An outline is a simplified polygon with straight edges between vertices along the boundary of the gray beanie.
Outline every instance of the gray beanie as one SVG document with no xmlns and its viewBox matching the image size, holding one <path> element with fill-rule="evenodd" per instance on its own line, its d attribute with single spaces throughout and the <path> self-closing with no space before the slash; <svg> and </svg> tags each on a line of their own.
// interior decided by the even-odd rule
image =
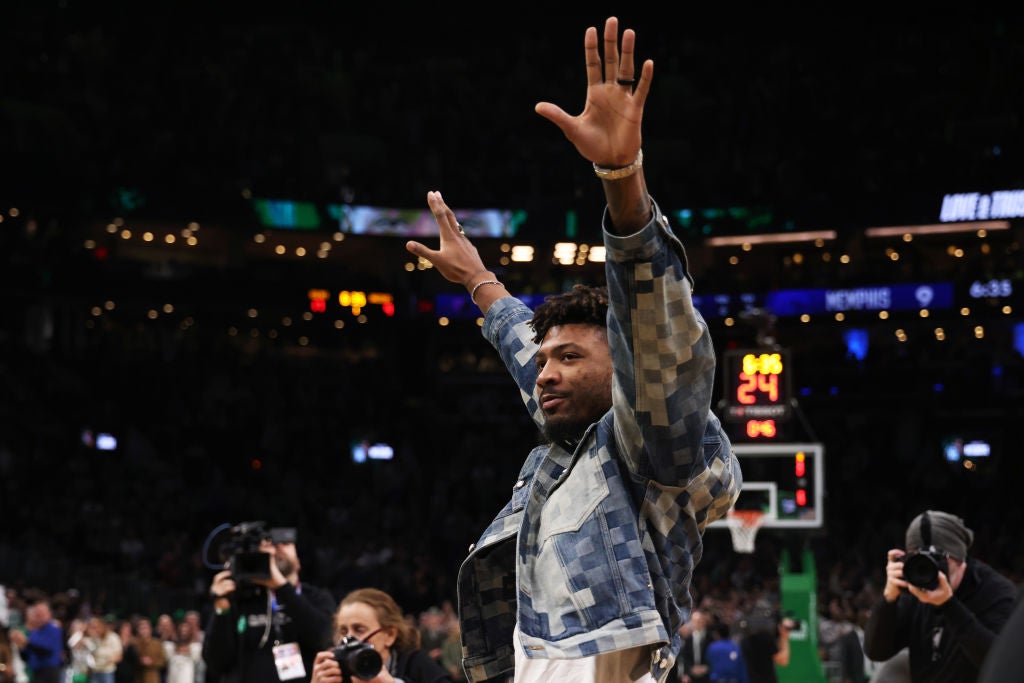
<svg viewBox="0 0 1024 683">
<path fill-rule="evenodd" d="M 906 549 L 912 551 L 925 549 L 932 546 L 958 560 L 964 560 L 974 537 L 973 531 L 965 526 L 964 522 L 961 518 L 945 512 L 928 510 L 913 518 L 906 531 Z M 922 530 L 922 521 L 927 521 Z"/>
</svg>

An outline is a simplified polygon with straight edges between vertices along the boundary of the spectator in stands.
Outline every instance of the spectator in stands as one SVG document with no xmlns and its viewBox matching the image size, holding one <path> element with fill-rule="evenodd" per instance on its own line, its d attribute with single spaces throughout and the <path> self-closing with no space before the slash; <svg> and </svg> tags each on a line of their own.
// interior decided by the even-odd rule
<svg viewBox="0 0 1024 683">
<path fill-rule="evenodd" d="M 89 673 L 89 683 L 115 683 L 115 672 L 123 657 L 123 645 L 120 637 L 112 627 L 113 618 L 94 615 L 89 618 L 86 633 L 85 643 L 90 656 L 88 661 Z"/>
<path fill-rule="evenodd" d="M 0 683 L 14 683 L 16 675 L 15 666 L 16 668 L 16 649 L 11 643 L 6 622 L 4 621 L 0 623 Z"/>
<path fill-rule="evenodd" d="M 187 610 L 183 617 L 183 621 L 189 624 L 193 640 L 197 642 L 202 643 L 205 635 L 202 628 L 201 616 L 199 610 Z"/>
<path fill-rule="evenodd" d="M 168 613 L 163 613 L 157 616 L 154 634 L 160 641 L 167 643 L 174 643 L 177 639 L 177 625 L 172 615 Z"/>
<path fill-rule="evenodd" d="M 115 683 L 135 683 L 135 673 L 138 667 L 138 652 L 135 645 L 134 626 L 134 619 L 124 619 L 117 623 L 117 632 L 122 644 L 122 657 L 115 670 Z"/>
<path fill-rule="evenodd" d="M 88 683 L 89 673 L 89 658 L 88 643 L 86 639 L 86 634 L 89 620 L 75 617 L 69 621 L 67 629 L 64 672 L 63 679 L 68 683 Z"/>
<path fill-rule="evenodd" d="M 371 644 L 381 657 L 383 667 L 373 683 L 390 683 L 399 679 L 405 683 L 451 683 L 452 679 L 438 661 L 421 648 L 420 633 L 416 625 L 408 623 L 401 609 L 390 595 L 376 588 L 363 588 L 352 591 L 342 599 L 335 617 L 335 635 L 338 640 L 348 637 Z M 341 664 L 334 657 L 333 650 L 325 650 L 316 655 L 311 683 L 337 683 L 343 680 Z"/>
<path fill-rule="evenodd" d="M 178 637 L 177 626 L 171 614 L 167 613 L 160 613 L 157 618 L 154 629 L 154 637 L 160 641 L 164 651 L 167 663 L 161 672 L 161 683 L 167 683 L 168 671 L 171 661 L 171 657 L 176 648 Z"/>
<path fill-rule="evenodd" d="M 459 683 L 467 680 L 463 667 L 462 658 L 462 649 L 460 623 L 457 617 L 446 619 L 447 629 L 447 636 L 441 648 L 440 663 L 448 672 L 454 682 Z"/>
<path fill-rule="evenodd" d="M 820 658 L 824 662 L 830 662 L 838 667 L 840 683 L 862 683 L 866 677 L 866 658 L 863 652 L 863 630 L 857 622 L 858 613 L 856 608 L 848 597 L 833 594 L 827 601 L 827 612 L 820 617 L 818 624 L 819 637 L 818 641 Z"/>
<path fill-rule="evenodd" d="M 63 663 L 64 635 L 61 626 L 53 619 L 49 601 L 44 599 L 29 605 L 25 615 L 25 628 L 27 632 L 16 629 L 10 631 L 12 643 L 19 649 L 33 683 L 59 683 Z"/>
<path fill-rule="evenodd" d="M 184 620 L 176 625 L 177 633 L 174 641 L 167 647 L 168 643 L 164 640 L 164 645 L 167 652 L 166 683 L 199 683 L 198 672 L 199 666 L 202 662 L 202 644 L 194 639 L 193 622 Z"/>
<path fill-rule="evenodd" d="M 555 123 L 601 178 L 606 201 L 602 232 L 606 250 L 606 286 L 575 285 L 571 292 L 549 297 L 534 311 L 512 296 L 482 259 L 438 191 L 427 194 L 440 234 L 439 251 L 410 240 L 408 250 L 433 264 L 445 279 L 463 286 L 484 315 L 483 333 L 501 355 L 545 441 L 527 456 L 509 502 L 480 537 L 460 571 L 458 589 L 467 674 L 479 681 L 515 672 L 516 680 L 599 680 L 625 671 L 632 680 L 664 680 L 682 647 L 678 629 L 690 615 L 690 577 L 702 547 L 705 524 L 724 515 L 738 495 L 742 479 L 728 437 L 711 408 L 716 359 L 707 326 L 694 304 L 685 252 L 661 210 L 648 193 L 642 168 L 641 119 L 653 76 L 653 61 L 646 60 L 638 72 L 634 62 L 635 32 L 627 28 L 620 37 L 617 17 L 607 18 L 602 41 L 593 26 L 584 35 L 588 89 L 583 113 L 573 117 L 552 103 L 537 103 L 536 112 Z"/>
<path fill-rule="evenodd" d="M 977 680 L 982 665 L 993 642 L 1010 617 L 1016 596 L 1014 584 L 979 559 L 967 557 L 974 535 L 961 518 L 947 512 L 926 510 L 912 520 L 906 530 L 905 549 L 893 548 L 887 551 L 886 583 L 880 600 L 874 605 L 865 630 L 864 652 L 874 661 L 886 660 L 908 647 L 911 678 L 916 683 L 942 681 L 957 682 Z"/>
<path fill-rule="evenodd" d="M 139 617 L 134 623 L 134 646 L 137 656 L 134 679 L 135 683 L 160 683 L 161 673 L 167 665 L 167 657 L 161 640 L 154 636 L 152 623 L 147 617 Z"/>
<path fill-rule="evenodd" d="M 418 627 L 421 638 L 421 647 L 433 658 L 440 661 L 442 647 L 448 635 L 444 620 L 445 615 L 437 606 L 432 606 L 420 613 L 418 620 Z"/>
<path fill-rule="evenodd" d="M 717 621 L 710 626 L 711 640 L 706 652 L 709 666 L 709 680 L 718 683 L 749 683 L 746 664 L 739 645 L 731 636 L 731 630 L 728 624 L 721 621 Z"/>
<path fill-rule="evenodd" d="M 205 673 L 206 665 L 201 656 L 202 646 L 205 636 L 202 626 L 200 611 L 192 609 L 186 611 L 183 618 L 183 622 L 189 625 L 188 628 L 192 636 L 193 642 L 199 644 L 200 658 L 196 665 L 196 679 L 195 683 L 205 683 Z"/>
<path fill-rule="evenodd" d="M 684 628 L 685 633 L 682 648 L 674 670 L 676 674 L 676 679 L 670 678 L 671 683 L 707 683 L 710 679 L 710 670 L 708 665 L 706 652 L 711 640 L 711 634 L 709 630 L 710 616 L 703 608 L 694 608 L 691 612 L 690 619 Z"/>
</svg>

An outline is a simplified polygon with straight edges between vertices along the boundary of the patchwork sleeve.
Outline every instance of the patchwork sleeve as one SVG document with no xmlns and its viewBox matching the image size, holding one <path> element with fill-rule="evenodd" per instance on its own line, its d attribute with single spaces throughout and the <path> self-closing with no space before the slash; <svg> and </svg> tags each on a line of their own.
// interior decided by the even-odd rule
<svg viewBox="0 0 1024 683">
<path fill-rule="evenodd" d="M 617 442 L 627 467 L 636 475 L 653 480 L 665 486 L 684 487 L 716 465 L 713 460 L 723 452 L 730 458 L 731 445 L 711 407 L 716 360 L 708 328 L 692 299 L 692 281 L 687 268 L 685 252 L 657 205 L 653 203 L 654 219 L 639 232 L 622 237 L 605 231 L 606 269 L 610 297 L 609 336 L 614 371 L 613 402 Z"/>
</svg>

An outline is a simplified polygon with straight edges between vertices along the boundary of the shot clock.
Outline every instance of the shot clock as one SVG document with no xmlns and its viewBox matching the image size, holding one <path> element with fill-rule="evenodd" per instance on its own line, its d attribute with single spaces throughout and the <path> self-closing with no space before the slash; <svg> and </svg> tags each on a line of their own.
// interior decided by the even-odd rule
<svg viewBox="0 0 1024 683">
<path fill-rule="evenodd" d="M 789 419 L 792 412 L 790 382 L 789 355 L 787 351 L 778 349 L 743 349 L 727 351 L 724 355 L 724 371 L 723 416 L 726 421 L 745 423 L 747 437 L 773 439 L 777 433 L 777 422 Z"/>
</svg>

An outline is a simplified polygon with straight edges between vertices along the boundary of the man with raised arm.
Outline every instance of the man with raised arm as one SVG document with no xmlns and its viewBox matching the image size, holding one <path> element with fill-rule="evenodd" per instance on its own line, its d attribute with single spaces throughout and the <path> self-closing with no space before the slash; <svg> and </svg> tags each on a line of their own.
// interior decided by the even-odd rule
<svg viewBox="0 0 1024 683">
<path fill-rule="evenodd" d="M 602 180 L 607 205 L 601 229 L 607 252 L 605 286 L 575 286 L 571 292 L 550 296 L 534 312 L 508 292 L 481 258 L 438 191 L 428 193 L 427 201 L 438 225 L 440 242 L 437 251 L 410 240 L 407 250 L 432 262 L 445 279 L 463 285 L 484 314 L 483 333 L 502 357 L 545 441 L 530 452 L 512 489 L 512 497 L 473 546 L 459 573 L 458 590 L 465 667 L 469 680 L 479 682 L 514 674 L 515 683 L 550 681 L 664 681 L 680 650 L 679 628 L 689 617 L 691 574 L 702 553 L 702 534 L 708 522 L 724 516 L 739 494 L 742 474 L 726 433 L 710 408 L 716 360 L 706 323 L 693 304 L 685 251 L 646 188 L 641 147 L 642 111 L 651 86 L 654 64 L 647 59 L 638 74 L 634 64 L 635 32 L 626 28 L 619 41 L 618 20 L 613 16 L 605 22 L 602 51 L 594 26 L 585 31 L 587 97 L 583 113 L 573 117 L 552 103 L 537 103 L 537 113 L 555 123 Z"/>
</svg>

